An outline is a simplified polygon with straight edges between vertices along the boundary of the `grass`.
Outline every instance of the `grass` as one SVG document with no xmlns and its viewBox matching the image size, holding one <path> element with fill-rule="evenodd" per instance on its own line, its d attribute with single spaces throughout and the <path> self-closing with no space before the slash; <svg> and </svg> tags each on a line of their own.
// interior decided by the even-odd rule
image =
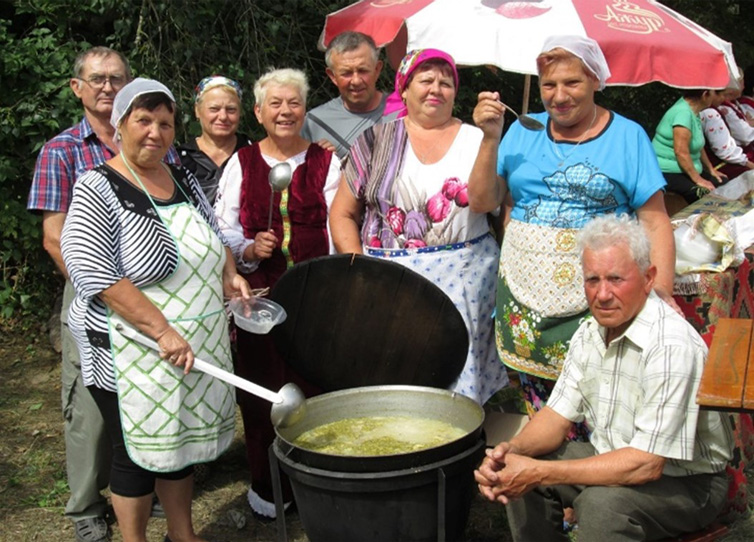
<svg viewBox="0 0 754 542">
<path fill-rule="evenodd" d="M 68 487 L 66 482 L 65 459 L 60 443 L 62 422 L 59 406 L 51 404 L 51 399 L 59 395 L 59 382 L 55 381 L 57 358 L 54 353 L 39 347 L 35 342 L 22 346 L 13 340 L 14 347 L 10 351 L 0 348 L 0 357 L 8 360 L 6 367 L 0 367 L 3 377 L 0 404 L 0 518 L 9 511 L 34 506 L 47 509 L 62 514 Z"/>
</svg>

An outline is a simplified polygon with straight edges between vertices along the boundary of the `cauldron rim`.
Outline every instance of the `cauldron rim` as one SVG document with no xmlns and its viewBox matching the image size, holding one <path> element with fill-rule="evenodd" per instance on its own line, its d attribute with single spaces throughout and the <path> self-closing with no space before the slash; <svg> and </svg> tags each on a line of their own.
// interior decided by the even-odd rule
<svg viewBox="0 0 754 542">
<path fill-rule="evenodd" d="M 457 392 L 431 387 L 407 385 L 385 385 L 381 386 L 366 386 L 327 393 L 306 400 L 307 413 L 302 421 L 288 428 L 276 428 L 276 441 L 275 451 L 296 462 L 307 466 L 330 471 L 357 472 L 382 472 L 414 468 L 439 461 L 462 452 L 472 446 L 480 437 L 484 420 L 484 409 L 473 400 Z M 447 402 L 446 408 L 455 405 L 469 412 L 471 418 L 465 425 L 455 424 L 466 431 L 465 435 L 448 443 L 418 451 L 398 454 L 375 456 L 350 456 L 327 454 L 305 449 L 293 444 L 293 440 L 308 429 L 348 417 L 361 417 L 351 411 L 345 411 L 343 415 L 312 424 L 310 416 L 317 413 L 319 407 L 366 394 L 375 395 L 379 401 L 386 401 L 388 396 L 412 393 L 428 397 L 437 402 Z M 438 416 L 439 410 L 430 409 L 421 413 L 408 414 L 433 419 L 448 421 L 447 417 Z M 371 415 L 384 415 L 384 412 L 372 412 Z M 389 415 L 402 415 L 392 411 Z"/>
</svg>

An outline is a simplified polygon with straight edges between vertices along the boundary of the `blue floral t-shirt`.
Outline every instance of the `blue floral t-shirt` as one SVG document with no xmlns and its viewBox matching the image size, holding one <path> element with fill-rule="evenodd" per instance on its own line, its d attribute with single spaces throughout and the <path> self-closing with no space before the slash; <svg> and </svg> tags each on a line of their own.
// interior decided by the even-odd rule
<svg viewBox="0 0 754 542">
<path fill-rule="evenodd" d="M 595 137 L 584 141 L 578 145 L 574 142 L 555 143 L 549 130 L 535 131 L 525 129 L 519 122 L 514 123 L 503 138 L 498 151 L 498 174 L 506 179 L 514 202 L 512 219 L 543 226 L 580 229 L 593 217 L 609 213 L 633 213 L 666 184 L 659 168 L 656 156 L 647 135 L 639 125 L 611 111 L 611 118 L 604 130 Z M 547 125 L 548 113 L 538 113 L 531 115 Z"/>
</svg>

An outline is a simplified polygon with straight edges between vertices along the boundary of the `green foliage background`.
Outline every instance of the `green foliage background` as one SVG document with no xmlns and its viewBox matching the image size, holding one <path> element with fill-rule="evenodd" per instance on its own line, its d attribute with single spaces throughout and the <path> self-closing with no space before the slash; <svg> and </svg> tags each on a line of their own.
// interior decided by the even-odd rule
<svg viewBox="0 0 754 542">
<path fill-rule="evenodd" d="M 68 88 L 73 59 L 80 51 L 92 45 L 107 45 L 123 52 L 131 62 L 135 74 L 160 79 L 172 89 L 179 103 L 178 142 L 199 134 L 191 103 L 194 85 L 207 74 L 222 73 L 240 81 L 247 93 L 241 130 L 256 139 L 263 135 L 252 114 L 251 88 L 256 77 L 270 66 L 302 68 L 311 79 L 310 107 L 332 98 L 335 90 L 324 75 L 323 54 L 315 48 L 326 14 L 351 3 L 347 0 L 0 0 L 0 203 L 0 328 L 27 329 L 48 316 L 62 280 L 41 246 L 41 217 L 24 209 L 36 157 L 45 141 L 80 119 L 82 109 Z M 744 66 L 754 63 L 754 2 L 746 0 L 668 0 L 664 3 L 732 43 L 738 62 Z M 657 84 L 636 88 L 607 88 L 599 102 L 641 123 L 650 134 L 666 108 L 678 97 L 677 91 Z M 479 90 L 498 89 L 510 105 L 521 108 L 524 76 L 480 69 L 461 69 L 461 86 L 457 100 L 457 115 L 468 122 Z M 383 71 L 382 88 L 392 88 L 392 69 Z M 529 104 L 534 111 L 540 107 L 535 87 Z"/>
</svg>

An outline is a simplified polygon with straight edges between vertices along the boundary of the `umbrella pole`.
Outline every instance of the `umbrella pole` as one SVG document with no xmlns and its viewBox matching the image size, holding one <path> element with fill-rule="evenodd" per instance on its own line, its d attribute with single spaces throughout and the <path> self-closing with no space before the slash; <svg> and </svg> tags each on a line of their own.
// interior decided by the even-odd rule
<svg viewBox="0 0 754 542">
<path fill-rule="evenodd" d="M 528 110 L 530 94 L 531 79 L 531 75 L 527 74 L 525 76 L 523 93 L 522 102 L 522 109 L 521 107 L 522 114 L 527 114 Z"/>
</svg>

